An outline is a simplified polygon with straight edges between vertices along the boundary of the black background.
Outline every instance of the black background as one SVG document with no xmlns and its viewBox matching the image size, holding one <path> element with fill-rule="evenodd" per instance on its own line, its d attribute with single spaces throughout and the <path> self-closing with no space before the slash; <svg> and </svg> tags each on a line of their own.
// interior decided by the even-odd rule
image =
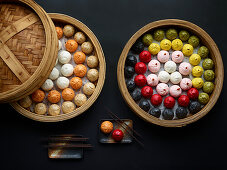
<svg viewBox="0 0 227 170">
<path fill-rule="evenodd" d="M 212 110 L 203 118 L 195 123 L 182 128 L 167 128 L 161 127 L 147 123 L 139 118 L 128 108 L 121 95 L 117 83 L 117 63 L 124 46 L 131 36 L 140 28 L 149 23 L 160 19 L 175 18 L 187 20 L 192 22 L 203 28 L 214 40 L 217 44 L 219 48 L 223 58 L 224 65 L 227 65 L 227 60 L 225 54 L 227 53 L 226 42 L 227 32 L 226 28 L 227 24 L 227 1 L 213 0 L 202 1 L 196 0 L 189 0 L 185 1 L 181 0 L 149 0 L 113 0 L 111 1 L 103 0 L 35 0 L 48 12 L 63 13 L 71 16 L 81 21 L 89 27 L 97 37 L 101 44 L 104 51 L 107 66 L 106 79 L 104 87 L 98 99 L 88 111 L 80 116 L 67 121 L 56 123 L 42 123 L 34 121 L 24 117 L 12 109 L 10 105 L 6 104 L 1 104 L 1 118 L 0 127 L 1 137 L 0 141 L 1 169 L 51 169 L 104 169 L 186 169 L 212 169 L 216 167 L 218 169 L 226 169 L 227 163 L 226 164 L 227 125 L 226 98 L 225 100 L 226 90 L 224 86 L 222 92 L 218 101 Z M 135 129 L 142 134 L 145 147 L 141 148 L 136 142 L 128 145 L 103 145 L 98 143 L 97 138 L 98 129 L 97 126 L 100 119 L 109 118 L 104 109 L 104 105 L 108 107 L 122 118 L 129 118 L 133 120 Z M 70 133 L 81 134 L 90 138 L 90 142 L 94 145 L 94 149 L 85 151 L 84 159 L 80 160 L 52 160 L 48 159 L 47 152 L 40 143 L 41 138 L 55 133 Z"/>
</svg>

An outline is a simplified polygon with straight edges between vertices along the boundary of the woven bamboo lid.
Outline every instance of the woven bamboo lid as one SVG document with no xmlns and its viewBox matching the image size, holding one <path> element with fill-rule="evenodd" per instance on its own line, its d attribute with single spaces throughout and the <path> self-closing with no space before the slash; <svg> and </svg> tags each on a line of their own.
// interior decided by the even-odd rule
<svg viewBox="0 0 227 170">
<path fill-rule="evenodd" d="M 16 101 L 30 94 L 41 86 L 50 73 L 54 66 L 57 57 L 58 45 L 57 37 L 54 24 L 45 11 L 32 0 L 0 0 L 0 103 Z"/>
</svg>

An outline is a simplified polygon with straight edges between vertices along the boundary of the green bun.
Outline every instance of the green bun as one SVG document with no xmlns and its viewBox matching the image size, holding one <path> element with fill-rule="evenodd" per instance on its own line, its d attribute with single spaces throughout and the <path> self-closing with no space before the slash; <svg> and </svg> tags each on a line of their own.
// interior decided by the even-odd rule
<svg viewBox="0 0 227 170">
<path fill-rule="evenodd" d="M 197 36 L 193 35 L 194 36 L 190 36 L 188 40 L 188 43 L 191 44 L 194 48 L 198 47 L 200 39 L 199 41 L 199 38 Z"/>
<path fill-rule="evenodd" d="M 212 93 L 214 89 L 214 84 L 211 82 L 205 82 L 203 86 L 203 91 L 206 93 Z"/>
<path fill-rule="evenodd" d="M 184 42 L 188 40 L 190 36 L 189 32 L 185 30 L 181 30 L 179 33 L 179 37 L 183 42 L 184 40 Z"/>
<path fill-rule="evenodd" d="M 155 30 L 154 33 L 154 38 L 155 40 L 160 42 L 160 41 L 164 39 L 165 33 L 163 30 L 159 29 L 157 30 Z"/>
<path fill-rule="evenodd" d="M 177 38 L 178 34 L 176 29 L 171 28 L 167 30 L 166 33 L 166 38 L 172 41 L 173 40 Z"/>
<path fill-rule="evenodd" d="M 143 35 L 142 40 L 142 41 L 145 46 L 149 46 L 153 41 L 153 39 L 152 35 L 148 33 L 148 34 Z"/>
<path fill-rule="evenodd" d="M 204 79 L 208 81 L 213 81 L 215 76 L 215 74 L 213 70 L 206 70 L 204 73 Z"/>
<path fill-rule="evenodd" d="M 204 60 L 202 64 L 202 65 L 205 70 L 209 70 L 213 69 L 214 63 L 212 59 L 208 58 Z"/>
<path fill-rule="evenodd" d="M 199 54 L 201 58 L 206 58 L 207 57 L 209 53 L 209 49 L 207 47 L 203 46 L 201 46 L 198 50 L 198 54 Z"/>
<path fill-rule="evenodd" d="M 203 92 L 199 94 L 198 100 L 201 104 L 205 104 L 208 103 L 209 99 L 209 95 L 206 93 Z"/>
</svg>

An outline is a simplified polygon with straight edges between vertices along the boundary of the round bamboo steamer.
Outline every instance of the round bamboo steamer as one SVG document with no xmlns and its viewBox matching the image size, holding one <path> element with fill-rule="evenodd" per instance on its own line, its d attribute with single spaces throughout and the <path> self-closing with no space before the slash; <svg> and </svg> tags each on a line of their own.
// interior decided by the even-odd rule
<svg viewBox="0 0 227 170">
<path fill-rule="evenodd" d="M 79 115 L 85 112 L 96 100 L 101 92 L 102 88 L 104 84 L 106 68 L 106 65 L 103 51 L 101 46 L 98 40 L 94 34 L 86 25 L 79 21 L 69 16 L 63 14 L 51 13 L 49 15 L 51 19 L 55 22 L 65 24 L 70 24 L 72 25 L 79 30 L 80 30 L 85 33 L 92 43 L 94 47 L 95 55 L 98 57 L 99 61 L 99 78 L 94 92 L 88 99 L 85 104 L 80 107 L 75 109 L 73 112 L 65 114 L 61 114 L 56 116 L 43 115 L 39 115 L 35 113 L 31 112 L 27 110 L 21 106 L 16 102 L 12 103 L 11 104 L 15 110 L 16 110 L 23 115 L 31 119 L 42 122 L 56 122 L 65 120 L 70 119 Z"/>
<path fill-rule="evenodd" d="M 57 57 L 58 47 L 57 36 L 53 22 L 42 8 L 33 1 L 29 0 L 2 0 L 0 6 L 0 17 L 1 21 L 0 28 L 0 103 L 13 102 L 18 100 L 30 94 L 41 86 L 53 69 Z"/>
<path fill-rule="evenodd" d="M 223 86 L 224 72 L 224 68 L 221 55 L 217 46 L 211 37 L 202 29 L 198 26 L 187 21 L 175 19 L 168 19 L 164 20 L 160 20 L 155 22 L 150 23 L 142 28 L 133 35 L 127 43 L 124 48 L 119 59 L 117 72 L 117 76 L 119 88 L 122 95 L 124 99 L 131 109 L 139 116 L 147 122 L 166 127 L 181 127 L 196 121 L 206 115 L 213 107 L 217 101 L 221 92 Z M 173 120 L 161 120 L 153 116 L 141 109 L 133 99 L 127 89 L 125 81 L 124 73 L 125 61 L 128 53 L 130 49 L 137 39 L 141 37 L 145 33 L 152 30 L 159 28 L 168 28 L 172 26 L 179 28 L 187 30 L 199 37 L 203 45 L 204 45 L 208 48 L 210 52 L 210 56 L 214 62 L 215 66 L 215 82 L 214 80 L 215 87 L 213 92 L 208 103 L 203 107 L 201 111 L 193 115 L 183 119 Z"/>
</svg>

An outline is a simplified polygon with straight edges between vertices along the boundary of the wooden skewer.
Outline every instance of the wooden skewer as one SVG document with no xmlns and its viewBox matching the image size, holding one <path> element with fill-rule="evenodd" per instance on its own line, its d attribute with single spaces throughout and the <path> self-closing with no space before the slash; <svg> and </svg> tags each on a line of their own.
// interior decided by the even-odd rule
<svg viewBox="0 0 227 170">
<path fill-rule="evenodd" d="M 45 147 L 52 148 L 90 148 L 93 146 L 90 144 L 48 144 L 50 145 L 45 145 Z"/>
<path fill-rule="evenodd" d="M 137 139 L 131 132 L 130 134 L 130 131 L 126 128 L 125 127 L 121 122 L 114 118 L 115 117 L 111 114 L 109 114 L 113 119 L 115 121 L 123 128 L 124 128 L 129 135 L 137 141 L 135 142 L 138 142 L 143 148 L 144 146 L 144 144 Z M 125 125 L 128 127 L 129 127 L 126 123 Z"/>
<path fill-rule="evenodd" d="M 139 133 L 129 126 L 123 121 L 115 114 L 112 112 L 107 108 L 105 109 L 112 115 L 118 119 L 118 121 L 119 121 L 123 124 L 125 125 L 138 136 L 141 138 L 143 137 L 139 134 Z"/>
</svg>

